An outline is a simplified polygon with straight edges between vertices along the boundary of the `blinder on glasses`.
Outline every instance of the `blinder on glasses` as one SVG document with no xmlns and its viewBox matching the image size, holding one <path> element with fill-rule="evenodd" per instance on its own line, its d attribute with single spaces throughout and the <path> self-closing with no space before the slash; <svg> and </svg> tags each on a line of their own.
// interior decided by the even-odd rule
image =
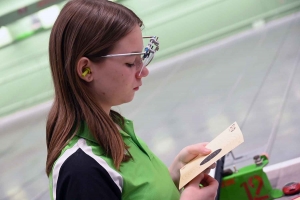
<svg viewBox="0 0 300 200">
<path fill-rule="evenodd" d="M 102 56 L 103 57 L 109 58 L 110 57 L 127 56 L 137 55 L 141 55 L 141 59 L 143 64 L 139 73 L 139 76 L 144 68 L 144 67 L 148 66 L 151 61 L 153 60 L 155 52 L 159 50 L 159 46 L 158 37 L 156 36 L 144 36 L 143 39 L 145 39 L 149 38 L 150 40 L 148 44 L 144 49 L 144 52 L 136 53 L 131 53 L 117 54 L 113 54 Z"/>
</svg>

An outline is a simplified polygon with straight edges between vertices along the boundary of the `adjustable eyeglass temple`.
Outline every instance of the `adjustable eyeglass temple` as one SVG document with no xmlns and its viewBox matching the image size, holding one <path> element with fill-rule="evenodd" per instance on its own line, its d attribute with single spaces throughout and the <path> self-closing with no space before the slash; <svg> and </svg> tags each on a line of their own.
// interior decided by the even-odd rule
<svg viewBox="0 0 300 200">
<path fill-rule="evenodd" d="M 123 56 L 140 55 L 144 55 L 144 57 L 148 57 L 150 53 L 154 53 L 159 50 L 159 46 L 158 37 L 154 36 L 143 36 L 144 39 L 150 38 L 150 40 L 148 44 L 145 48 L 144 50 L 146 51 L 142 52 L 132 53 L 116 54 L 112 54 L 103 56 L 100 57 L 112 57 Z M 154 50 L 153 47 L 155 44 L 156 48 Z"/>
<path fill-rule="evenodd" d="M 158 38 L 159 37 L 153 36 L 143 36 L 143 38 L 151 38 L 150 41 L 151 42 L 155 44 L 155 45 L 159 45 Z"/>
<path fill-rule="evenodd" d="M 158 37 L 156 36 L 143 36 L 143 39 L 148 38 L 150 38 L 150 40 L 146 47 L 145 46 L 144 52 L 129 53 L 117 54 L 113 54 L 102 56 L 100 57 L 110 58 L 108 57 L 126 56 L 139 55 L 143 55 L 142 58 L 143 65 L 140 71 L 139 75 L 141 75 L 142 70 L 151 62 L 154 56 L 155 52 L 159 50 L 159 46 Z M 156 47 L 155 48 L 155 49 L 152 48 Z"/>
<path fill-rule="evenodd" d="M 100 57 L 110 57 L 125 56 L 140 55 L 142 55 L 146 53 L 147 52 L 139 52 L 137 53 L 132 53 L 118 54 L 114 54 L 103 56 Z"/>
</svg>

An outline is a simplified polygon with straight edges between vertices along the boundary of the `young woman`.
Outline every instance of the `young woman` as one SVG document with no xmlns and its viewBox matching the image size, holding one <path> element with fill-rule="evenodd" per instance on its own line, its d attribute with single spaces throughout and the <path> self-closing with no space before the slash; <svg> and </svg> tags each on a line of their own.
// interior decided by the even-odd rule
<svg viewBox="0 0 300 200">
<path fill-rule="evenodd" d="M 51 198 L 57 200 L 84 200 L 97 199 L 102 200 L 129 199 L 134 200 L 149 199 L 160 200 L 197 199 L 209 200 L 215 198 L 218 185 L 216 180 L 203 172 L 187 185 L 181 194 L 178 190 L 180 168 L 199 154 L 205 155 L 211 152 L 202 143 L 186 147 L 177 156 L 169 169 L 149 150 L 146 144 L 135 135 L 132 122 L 111 109 L 114 106 L 129 102 L 133 99 L 135 92 L 142 86 L 142 79 L 148 75 L 148 69 L 144 67 L 150 62 L 156 49 L 144 51 L 141 31 L 142 21 L 129 9 L 119 4 L 104 0 L 71 0 L 65 5 L 57 19 L 51 32 L 49 52 L 51 68 L 55 91 L 54 102 L 49 114 L 46 128 L 47 136 L 47 147 L 48 151 L 46 169 L 50 182 Z M 157 37 L 152 37 L 150 44 L 157 45 Z M 200 188 L 198 183 L 202 183 L 206 187 Z"/>
</svg>

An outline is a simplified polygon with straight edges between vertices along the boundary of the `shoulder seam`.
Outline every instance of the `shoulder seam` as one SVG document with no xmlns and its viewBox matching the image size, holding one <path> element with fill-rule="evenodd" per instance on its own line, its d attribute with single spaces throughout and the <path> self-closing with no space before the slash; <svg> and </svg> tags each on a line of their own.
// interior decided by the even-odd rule
<svg viewBox="0 0 300 200">
<path fill-rule="evenodd" d="M 111 178 L 120 190 L 121 194 L 122 193 L 123 185 L 123 179 L 122 175 L 110 166 L 104 159 L 99 156 L 94 154 L 91 147 L 87 144 L 85 139 L 81 138 L 80 138 L 73 147 L 70 148 L 66 150 L 65 151 L 57 160 L 54 165 L 52 171 L 52 190 L 53 200 L 56 200 L 56 196 L 57 184 L 59 176 L 60 169 L 65 161 L 80 148 L 81 150 L 93 159 L 107 171 Z"/>
</svg>

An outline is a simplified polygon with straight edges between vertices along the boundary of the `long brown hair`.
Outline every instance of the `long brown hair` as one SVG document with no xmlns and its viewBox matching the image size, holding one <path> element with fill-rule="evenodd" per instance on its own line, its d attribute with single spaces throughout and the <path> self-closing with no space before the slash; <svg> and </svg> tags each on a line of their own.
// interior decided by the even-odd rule
<svg viewBox="0 0 300 200">
<path fill-rule="evenodd" d="M 70 0 L 61 11 L 51 31 L 49 47 L 49 57 L 55 92 L 54 102 L 48 116 L 46 131 L 47 153 L 46 172 L 48 176 L 51 171 L 54 163 L 67 143 L 75 134 L 82 122 L 86 122 L 93 136 L 106 153 L 113 159 L 116 169 L 119 169 L 121 162 L 125 161 L 124 152 L 128 148 L 124 143 L 121 136 L 114 123 L 122 124 L 124 118 L 115 111 L 111 111 L 109 116 L 97 105 L 95 100 L 89 94 L 86 89 L 87 85 L 78 77 L 76 70 L 76 64 L 81 57 L 86 57 L 94 62 L 98 62 L 100 57 L 106 55 L 120 39 L 127 35 L 136 25 L 142 26 L 142 21 L 129 9 L 119 4 L 105 0 Z"/>
</svg>

